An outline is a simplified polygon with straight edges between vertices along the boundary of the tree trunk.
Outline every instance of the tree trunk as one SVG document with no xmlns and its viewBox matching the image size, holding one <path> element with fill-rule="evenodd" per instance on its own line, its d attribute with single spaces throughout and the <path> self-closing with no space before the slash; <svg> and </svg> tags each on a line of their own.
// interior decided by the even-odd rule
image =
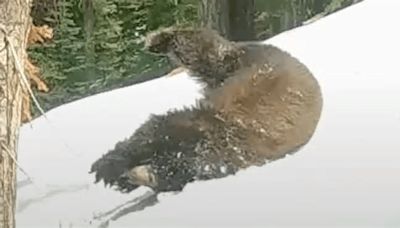
<svg viewBox="0 0 400 228">
<path fill-rule="evenodd" d="M 95 13 L 94 9 L 93 0 L 83 0 L 83 13 L 84 25 L 85 45 L 86 65 L 85 74 L 81 76 L 82 80 L 86 80 L 87 81 L 92 80 L 96 78 L 95 67 L 95 45 L 93 36 L 94 32 L 95 20 Z"/>
<path fill-rule="evenodd" d="M 255 32 L 254 19 L 255 7 L 254 0 L 231 0 L 229 6 L 229 16 L 230 28 L 229 39 L 235 41 L 246 41 L 255 40 L 256 37 Z"/>
<path fill-rule="evenodd" d="M 199 12 L 201 21 L 201 25 L 218 31 L 221 35 L 230 40 L 237 41 L 242 41 L 255 40 L 254 15 L 254 0 L 200 0 L 200 10 Z"/>
<path fill-rule="evenodd" d="M 201 25 L 215 30 L 219 32 L 219 34 L 227 38 L 229 37 L 230 29 L 229 17 L 229 13 L 228 9 L 230 0 L 201 0 L 199 10 L 200 8 L 200 15 Z"/>
<path fill-rule="evenodd" d="M 15 219 L 14 214 L 15 210 L 16 190 L 16 163 L 15 163 L 19 131 L 21 116 L 22 88 L 19 82 L 19 76 L 11 50 L 12 45 L 15 49 L 17 57 L 23 70 L 26 55 L 27 35 L 31 24 L 30 11 L 30 0 L 24 0 L 0 1 L 0 228 L 10 228 L 15 227 Z M 11 43 L 11 45 L 6 42 L 5 35 Z"/>
</svg>

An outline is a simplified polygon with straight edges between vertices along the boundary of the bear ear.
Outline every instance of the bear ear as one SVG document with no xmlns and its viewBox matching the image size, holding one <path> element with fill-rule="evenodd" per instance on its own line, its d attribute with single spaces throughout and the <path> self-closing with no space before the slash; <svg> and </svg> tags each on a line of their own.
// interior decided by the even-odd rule
<svg viewBox="0 0 400 228">
<path fill-rule="evenodd" d="M 173 38 L 173 30 L 170 28 L 167 28 L 151 32 L 146 36 L 145 43 L 145 50 L 157 54 L 167 54 L 170 49 L 171 42 Z"/>
<path fill-rule="evenodd" d="M 226 45 L 226 47 L 220 50 L 219 49 L 219 54 L 221 57 L 223 63 L 229 65 L 236 64 L 237 61 L 235 61 L 239 59 L 243 52 L 233 43 L 229 44 L 231 45 Z"/>
</svg>

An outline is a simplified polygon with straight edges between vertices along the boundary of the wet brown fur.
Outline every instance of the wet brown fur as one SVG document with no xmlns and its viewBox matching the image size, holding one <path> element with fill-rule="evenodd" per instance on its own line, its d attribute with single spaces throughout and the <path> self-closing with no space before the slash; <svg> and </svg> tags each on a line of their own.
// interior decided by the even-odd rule
<svg viewBox="0 0 400 228">
<path fill-rule="evenodd" d="M 248 140 L 257 150 L 259 154 L 264 154 L 267 159 L 279 158 L 286 152 L 305 144 L 312 135 L 318 122 L 322 107 L 322 96 L 318 83 L 309 70 L 296 59 L 285 52 L 273 46 L 252 42 L 235 43 L 225 40 L 214 31 L 204 28 L 195 29 L 191 28 L 166 28 L 150 34 L 146 43 L 146 47 L 153 52 L 167 55 L 179 65 L 189 70 L 191 76 L 198 78 L 207 84 L 204 103 L 212 106 L 226 122 L 231 121 L 242 125 L 249 130 Z M 159 49 L 152 47 L 156 42 L 158 47 L 163 42 L 163 48 Z M 183 59 L 178 56 L 186 57 L 182 60 L 177 61 L 174 59 Z M 228 66 L 222 66 L 225 62 L 229 62 Z M 216 77 L 217 85 L 212 79 Z"/>
<path fill-rule="evenodd" d="M 231 73 L 239 68 L 238 61 L 242 51 L 235 43 L 226 40 L 220 36 L 215 31 L 204 28 L 195 29 L 191 28 L 165 28 L 148 34 L 146 39 L 145 46 L 148 51 L 156 54 L 167 55 L 174 63 L 191 71 L 191 75 L 197 77 L 208 85 L 207 86 L 213 88 L 217 86 Z"/>
<path fill-rule="evenodd" d="M 235 173 L 241 169 L 285 157 L 288 153 L 293 153 L 310 140 L 317 126 L 322 109 L 322 95 L 317 81 L 305 66 L 287 53 L 273 46 L 256 43 L 235 43 L 224 40 L 217 34 L 206 29 L 175 29 L 171 28 L 149 34 L 146 44 L 147 49 L 155 53 L 167 55 L 183 67 L 191 71 L 190 75 L 206 83 L 205 97 L 196 108 L 170 112 L 165 115 L 153 116 L 128 139 L 117 144 L 116 148 L 94 163 L 91 170 L 96 173 L 96 181 L 103 179 L 105 183 L 118 186 L 122 191 L 130 191 L 136 188 L 138 183 L 151 187 L 157 191 L 181 190 L 188 183 L 197 179 L 219 178 Z M 147 180 L 131 180 L 120 177 L 132 171 L 136 171 L 143 166 L 147 169 L 139 169 L 150 174 L 134 172 L 133 178 L 154 176 L 155 182 L 145 184 Z"/>
</svg>

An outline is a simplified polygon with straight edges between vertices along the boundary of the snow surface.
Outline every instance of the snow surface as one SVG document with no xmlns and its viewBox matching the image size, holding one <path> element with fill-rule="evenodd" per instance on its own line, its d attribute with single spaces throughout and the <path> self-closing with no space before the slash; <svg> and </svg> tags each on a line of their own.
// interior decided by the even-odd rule
<svg viewBox="0 0 400 228">
<path fill-rule="evenodd" d="M 318 79 L 323 90 L 324 106 L 321 120 L 313 138 L 302 150 L 291 156 L 264 166 L 251 168 L 227 178 L 190 184 L 180 193 L 175 195 L 167 194 L 159 197 L 160 203 L 139 212 L 129 214 L 110 223 L 110 227 L 197 227 L 334 226 L 371 226 L 400 227 L 400 69 L 397 65 L 400 51 L 400 35 L 398 28 L 400 0 L 365 0 L 365 1 L 322 19 L 312 24 L 289 31 L 266 41 L 287 51 L 307 65 Z M 145 188 L 131 194 L 121 194 L 100 184 L 93 185 L 93 176 L 88 174 L 91 163 L 112 148 L 116 142 L 131 135 L 136 128 L 147 119 L 150 113 L 163 113 L 170 109 L 191 105 L 201 96 L 199 92 L 200 86 L 183 73 L 177 76 L 159 79 L 97 95 L 54 109 L 47 114 L 50 121 L 40 118 L 22 128 L 20 137 L 19 162 L 34 180 L 34 184 L 22 185 L 27 177 L 20 172 L 18 178 L 21 185 L 18 190 L 17 227 L 82 227 L 97 226 L 99 222 L 92 218 L 145 193 Z"/>
</svg>

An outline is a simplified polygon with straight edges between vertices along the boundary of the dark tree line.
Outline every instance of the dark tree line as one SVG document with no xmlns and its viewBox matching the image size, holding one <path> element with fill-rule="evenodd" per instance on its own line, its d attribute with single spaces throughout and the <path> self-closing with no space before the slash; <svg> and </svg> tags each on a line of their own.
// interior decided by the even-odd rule
<svg viewBox="0 0 400 228">
<path fill-rule="evenodd" d="M 143 51 L 143 36 L 148 32 L 158 28 L 174 25 L 201 25 L 213 28 L 230 40 L 263 40 L 281 32 L 300 25 L 304 21 L 319 13 L 326 12 L 331 12 L 354 2 L 354 0 L 201 0 L 63 0 L 34 0 L 32 12 L 33 20 L 36 25 L 48 24 L 54 28 L 54 41 L 46 45 L 30 48 L 30 53 L 34 61 L 41 66 L 42 72 L 51 89 L 49 94 L 38 93 L 41 102 L 46 110 L 64 103 L 78 99 L 89 95 L 151 79 L 165 74 L 174 68 L 166 59 L 150 55 Z"/>
</svg>

